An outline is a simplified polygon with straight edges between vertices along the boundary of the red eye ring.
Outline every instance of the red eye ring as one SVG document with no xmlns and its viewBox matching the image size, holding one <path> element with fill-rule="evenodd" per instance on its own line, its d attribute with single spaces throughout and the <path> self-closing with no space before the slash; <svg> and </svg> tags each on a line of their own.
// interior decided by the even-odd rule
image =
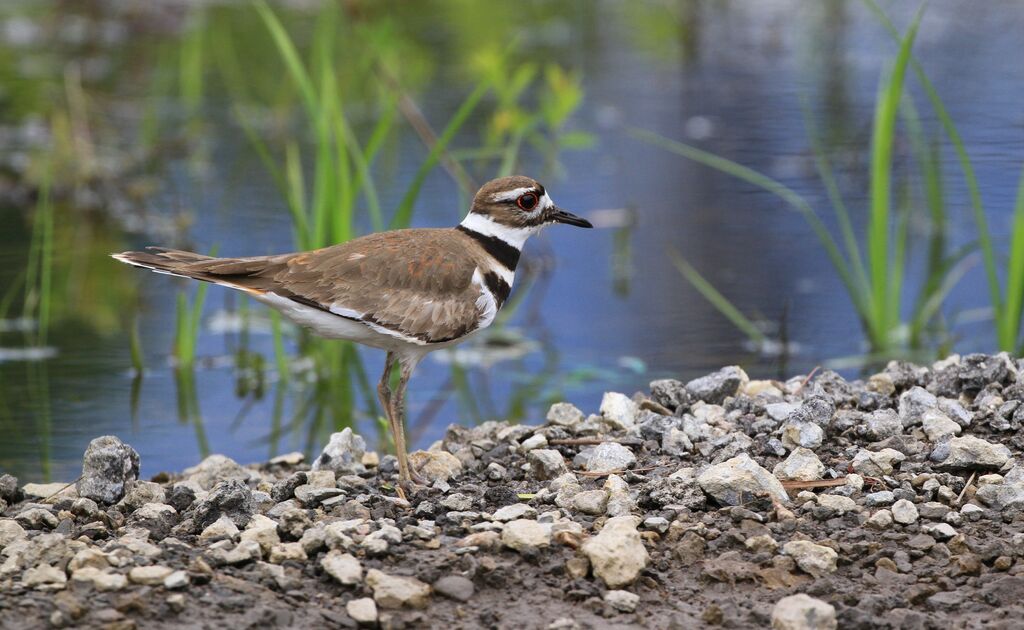
<svg viewBox="0 0 1024 630">
<path fill-rule="evenodd" d="M 520 196 L 516 201 L 518 207 L 526 211 L 531 211 L 536 207 L 539 201 L 537 194 L 532 192 L 528 192 Z"/>
</svg>

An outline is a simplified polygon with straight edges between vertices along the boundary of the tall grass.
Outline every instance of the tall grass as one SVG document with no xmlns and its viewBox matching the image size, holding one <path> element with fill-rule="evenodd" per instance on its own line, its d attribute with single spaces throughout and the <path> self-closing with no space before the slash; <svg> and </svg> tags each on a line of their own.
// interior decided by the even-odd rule
<svg viewBox="0 0 1024 630">
<path fill-rule="evenodd" d="M 815 164 L 827 191 L 838 226 L 838 237 L 832 233 L 809 202 L 801 195 L 778 181 L 745 166 L 684 143 L 665 138 L 646 130 L 633 129 L 632 134 L 639 139 L 752 184 L 774 194 L 800 213 L 810 226 L 838 274 L 857 313 L 872 351 L 886 355 L 921 344 L 924 332 L 932 323 L 942 302 L 962 270 L 953 267 L 941 251 L 936 254 L 940 272 L 926 284 L 911 306 L 912 316 L 904 320 L 904 284 L 908 250 L 909 204 L 894 203 L 893 154 L 907 68 L 911 60 L 911 51 L 922 14 L 919 10 L 909 29 L 899 40 L 899 50 L 890 70 L 883 74 L 876 101 L 872 129 L 869 168 L 869 201 L 864 247 L 859 245 L 847 205 L 843 200 L 824 149 L 817 142 L 813 127 L 808 127 L 815 149 Z M 752 340 L 759 341 L 752 324 L 686 262 L 678 257 L 673 261 L 692 284 Z M 933 217 L 943 218 L 940 169 L 933 153 L 919 151 L 915 157 L 927 183 L 926 195 Z M 925 145 L 911 104 L 903 110 L 914 145 Z"/>
</svg>

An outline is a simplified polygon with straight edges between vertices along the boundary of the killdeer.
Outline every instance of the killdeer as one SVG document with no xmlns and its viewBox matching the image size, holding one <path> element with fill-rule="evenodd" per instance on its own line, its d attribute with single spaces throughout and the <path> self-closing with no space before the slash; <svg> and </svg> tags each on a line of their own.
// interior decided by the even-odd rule
<svg viewBox="0 0 1024 630">
<path fill-rule="evenodd" d="M 245 292 L 323 337 L 348 340 L 387 351 L 384 370 L 378 385 L 378 395 L 390 425 L 403 486 L 411 482 L 404 431 L 405 390 L 415 367 L 428 353 L 460 342 L 490 325 L 509 296 L 522 249 L 527 239 L 549 224 L 560 223 L 590 228 L 589 222 L 556 206 L 541 184 L 526 176 L 513 176 L 491 180 L 476 193 L 468 216 L 455 228 L 403 229 L 372 234 L 340 244 L 307 252 L 243 258 L 217 258 L 184 251 L 154 247 L 142 252 L 126 252 L 112 255 L 116 260 L 154 271 L 209 282 Z M 400 371 L 399 385 L 393 393 L 390 387 L 392 368 L 397 361 Z"/>
</svg>

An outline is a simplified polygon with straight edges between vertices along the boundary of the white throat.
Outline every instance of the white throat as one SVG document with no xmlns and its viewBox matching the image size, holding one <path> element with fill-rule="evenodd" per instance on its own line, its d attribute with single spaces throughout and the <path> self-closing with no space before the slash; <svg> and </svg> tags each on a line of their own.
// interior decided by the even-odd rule
<svg viewBox="0 0 1024 630">
<path fill-rule="evenodd" d="M 481 214 L 470 212 L 460 225 L 467 229 L 485 236 L 497 238 L 521 251 L 527 239 L 532 235 L 538 232 L 543 226 L 521 227 L 514 227 L 501 224 L 486 216 Z"/>
</svg>

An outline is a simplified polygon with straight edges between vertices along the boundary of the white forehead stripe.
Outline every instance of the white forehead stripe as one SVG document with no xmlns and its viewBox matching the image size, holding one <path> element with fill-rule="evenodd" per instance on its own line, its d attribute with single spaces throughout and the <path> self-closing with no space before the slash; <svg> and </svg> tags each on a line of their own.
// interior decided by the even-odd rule
<svg viewBox="0 0 1024 630">
<path fill-rule="evenodd" d="M 496 193 L 492 196 L 492 201 L 510 201 L 518 199 L 522 195 L 529 192 L 534 192 L 534 188 L 530 187 L 522 187 L 507 191 Z"/>
<path fill-rule="evenodd" d="M 555 205 L 554 203 L 546 191 L 545 194 L 541 197 L 539 205 L 540 209 L 547 209 Z"/>
<path fill-rule="evenodd" d="M 527 239 L 538 231 L 543 226 L 519 227 L 514 227 L 501 224 L 484 215 L 470 212 L 460 224 L 463 228 L 485 236 L 495 237 L 516 248 L 521 250 Z"/>
</svg>

